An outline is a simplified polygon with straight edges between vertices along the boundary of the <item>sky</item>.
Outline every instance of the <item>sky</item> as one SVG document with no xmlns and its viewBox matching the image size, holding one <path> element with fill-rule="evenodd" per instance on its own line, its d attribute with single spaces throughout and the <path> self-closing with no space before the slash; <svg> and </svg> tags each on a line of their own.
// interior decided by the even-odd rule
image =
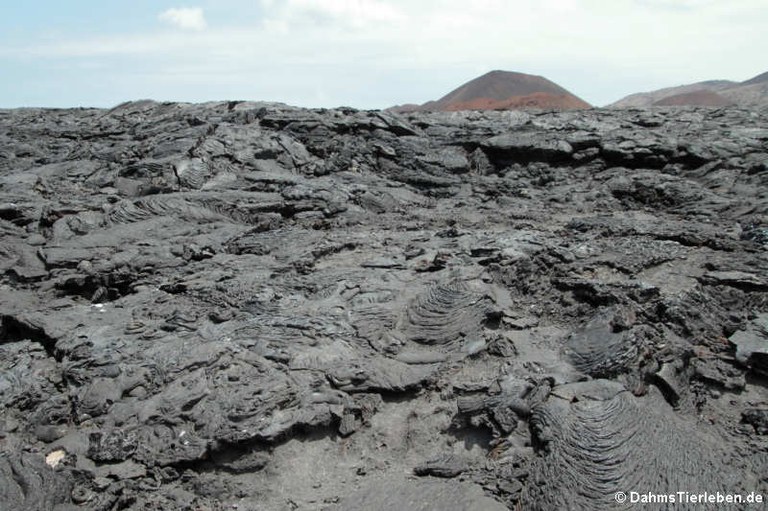
<svg viewBox="0 0 768 511">
<path fill-rule="evenodd" d="M 368 110 L 437 99 L 463 83 L 495 68 L 545 76 L 593 105 L 602 106 L 631 93 L 711 79 L 745 80 L 768 70 L 768 0 L 191 0 L 187 2 L 156 0 L 3 0 L 0 4 L 0 108 L 31 106 L 56 107 L 110 107 L 128 100 L 149 98 L 164 101 L 264 100 L 309 107 L 349 106 Z"/>
</svg>

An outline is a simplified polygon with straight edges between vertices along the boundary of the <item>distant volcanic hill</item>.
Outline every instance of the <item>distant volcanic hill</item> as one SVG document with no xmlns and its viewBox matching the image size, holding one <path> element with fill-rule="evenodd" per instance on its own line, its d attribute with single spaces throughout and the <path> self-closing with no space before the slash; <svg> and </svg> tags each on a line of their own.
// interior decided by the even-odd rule
<svg viewBox="0 0 768 511">
<path fill-rule="evenodd" d="M 633 94 L 607 106 L 614 108 L 624 108 L 660 106 L 705 106 L 716 107 L 734 105 L 750 108 L 768 106 L 768 71 L 743 82 L 736 82 L 724 80 L 714 80 L 656 90 L 649 92 Z"/>
<path fill-rule="evenodd" d="M 653 103 L 653 106 L 705 106 L 716 107 L 733 105 L 734 102 L 715 92 L 707 90 L 699 90 L 665 97 Z"/>
<path fill-rule="evenodd" d="M 391 109 L 402 112 L 416 111 L 498 110 L 531 109 L 563 110 L 591 108 L 589 104 L 544 77 L 514 72 L 496 70 L 485 74 L 462 85 L 436 101 L 430 101 L 421 105 L 402 105 Z"/>
<path fill-rule="evenodd" d="M 763 83 L 761 84 L 765 84 L 768 80 L 768 71 L 750 79 L 745 81 L 740 85 L 746 86 L 758 84 Z"/>
</svg>

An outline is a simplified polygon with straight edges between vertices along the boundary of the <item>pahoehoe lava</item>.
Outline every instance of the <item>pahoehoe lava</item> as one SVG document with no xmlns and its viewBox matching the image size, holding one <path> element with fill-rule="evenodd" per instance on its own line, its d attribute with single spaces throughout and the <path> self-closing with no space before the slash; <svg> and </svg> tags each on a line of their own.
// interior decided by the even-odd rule
<svg viewBox="0 0 768 511">
<path fill-rule="evenodd" d="M 657 391 L 642 397 L 634 397 L 620 384 L 603 380 L 565 385 L 555 389 L 546 403 L 533 409 L 531 421 L 535 442 L 541 446 L 542 455 L 533 462 L 530 480 L 523 498 L 531 509 L 616 509 L 615 494 L 620 491 L 671 495 L 685 487 L 691 493 L 716 492 L 745 494 L 757 483 L 756 478 L 746 479 L 738 466 L 731 466 L 730 453 L 712 439 L 697 433 L 696 426 L 678 418 Z M 661 503 L 656 509 L 675 509 L 675 503 Z M 694 508 L 706 509 L 709 504 L 705 504 Z"/>
<path fill-rule="evenodd" d="M 0 113 L 0 509 L 32 511 L 122 510 L 615 509 L 615 492 L 768 494 L 768 112 L 734 107 L 632 110 L 433 112 L 398 113 L 347 109 L 302 109 L 274 103 L 230 102 L 187 104 L 140 101 L 110 109 L 1 109 Z"/>
</svg>

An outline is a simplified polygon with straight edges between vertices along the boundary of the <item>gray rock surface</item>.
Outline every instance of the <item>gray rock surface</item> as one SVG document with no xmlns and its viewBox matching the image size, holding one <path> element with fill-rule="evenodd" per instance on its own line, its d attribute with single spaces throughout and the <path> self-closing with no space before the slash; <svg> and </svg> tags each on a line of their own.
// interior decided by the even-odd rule
<svg viewBox="0 0 768 511">
<path fill-rule="evenodd" d="M 0 502 L 12 510 L 577 509 L 613 509 L 615 491 L 768 492 L 766 317 L 768 306 L 768 120 L 766 114 L 738 110 L 412 113 L 301 109 L 269 103 L 226 102 L 193 105 L 142 101 L 103 110 L 2 110 L 0 123 Z"/>
</svg>

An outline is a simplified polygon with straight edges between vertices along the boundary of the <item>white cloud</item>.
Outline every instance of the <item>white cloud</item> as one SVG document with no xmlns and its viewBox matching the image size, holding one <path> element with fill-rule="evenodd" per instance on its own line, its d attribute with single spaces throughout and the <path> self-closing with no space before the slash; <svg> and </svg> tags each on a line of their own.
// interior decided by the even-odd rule
<svg viewBox="0 0 768 511">
<path fill-rule="evenodd" d="M 650 7 L 659 7 L 671 9 L 698 9 L 714 3 L 714 0 L 636 0 L 636 3 Z"/>
<path fill-rule="evenodd" d="M 278 26 L 284 28 L 292 25 L 331 26 L 350 28 L 364 28 L 376 23 L 388 23 L 402 21 L 405 17 L 402 11 L 396 6 L 396 2 L 387 2 L 379 0 L 285 0 L 277 3 L 273 0 L 262 0 L 262 6 L 267 13 L 264 26 Z"/>
<path fill-rule="evenodd" d="M 204 15 L 203 9 L 198 7 L 190 7 L 186 8 L 171 8 L 159 14 L 158 19 L 182 29 L 189 30 L 202 30 L 206 28 L 207 24 Z"/>
</svg>

